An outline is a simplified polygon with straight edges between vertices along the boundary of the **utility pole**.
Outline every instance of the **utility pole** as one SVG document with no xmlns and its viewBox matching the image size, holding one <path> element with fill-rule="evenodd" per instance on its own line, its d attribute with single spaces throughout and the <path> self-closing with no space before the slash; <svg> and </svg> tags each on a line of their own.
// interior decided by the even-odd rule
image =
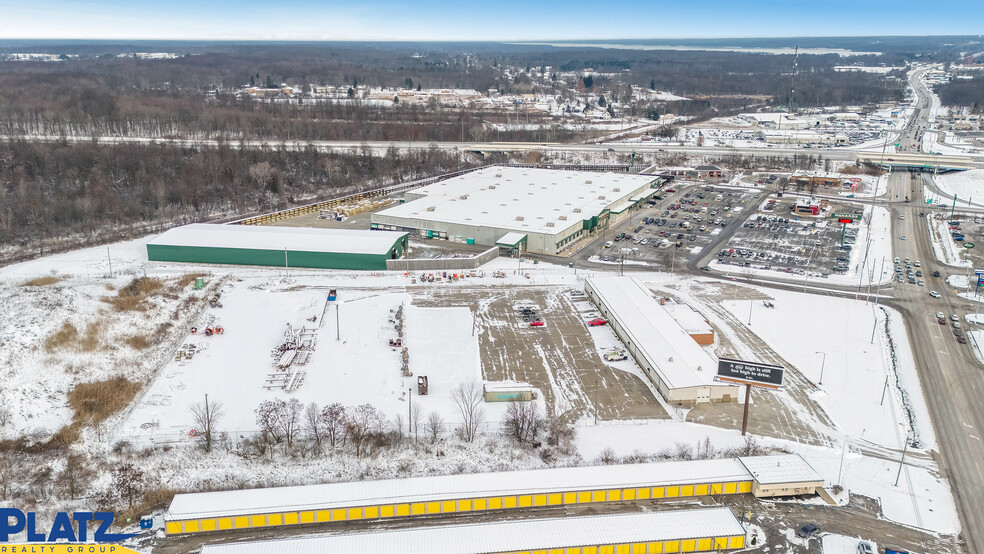
<svg viewBox="0 0 984 554">
<path fill-rule="evenodd" d="M 750 389 L 751 385 L 746 384 L 746 389 L 745 400 L 743 410 L 743 415 L 741 436 L 746 436 L 749 407 L 750 401 Z"/>
<path fill-rule="evenodd" d="M 883 390 L 880 403 L 880 406 L 883 405 L 889 382 L 889 380 L 888 376 L 886 376 L 885 383 L 883 387 Z"/>
<path fill-rule="evenodd" d="M 826 354 L 827 353 L 818 351 L 814 353 L 822 354 L 823 358 L 822 359 L 821 371 L 819 380 L 818 385 L 822 385 L 822 379 L 824 371 L 825 363 L 825 358 Z"/>
<path fill-rule="evenodd" d="M 112 268 L 112 264 L 109 245 L 108 247 L 107 245 L 107 255 L 109 267 L 110 276 L 111 280 L 114 277 Z"/>
<path fill-rule="evenodd" d="M 336 305 L 336 340 L 340 342 L 340 327 L 339 320 L 340 322 L 339 313 L 339 306 L 337 302 Z"/>
<path fill-rule="evenodd" d="M 288 256 L 288 252 L 286 247 L 284 248 L 285 260 L 285 269 L 286 277 L 289 278 L 289 271 Z"/>
<path fill-rule="evenodd" d="M 598 421 L 598 389 L 599 387 L 597 379 L 595 379 L 594 402 L 594 424 L 597 425 Z"/>
<path fill-rule="evenodd" d="M 900 476 L 904 462 L 905 455 L 907 451 L 908 441 L 908 437 L 906 437 L 902 454 L 900 462 L 899 468 L 894 486 L 898 486 Z"/>
<path fill-rule="evenodd" d="M 408 388 L 408 427 L 413 424 L 412 414 L 412 386 Z"/>
</svg>

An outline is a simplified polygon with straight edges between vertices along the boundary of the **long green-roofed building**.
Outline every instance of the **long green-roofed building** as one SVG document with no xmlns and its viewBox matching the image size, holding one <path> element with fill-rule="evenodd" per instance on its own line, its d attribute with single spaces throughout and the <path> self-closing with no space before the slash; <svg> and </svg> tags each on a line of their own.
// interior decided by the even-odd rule
<svg viewBox="0 0 984 554">
<path fill-rule="evenodd" d="M 408 233 L 379 231 L 206 224 L 192 224 L 169 230 L 147 244 L 148 259 L 152 261 L 265 266 L 279 267 L 370 270 L 386 270 L 386 260 L 401 258 L 408 247 Z"/>
</svg>

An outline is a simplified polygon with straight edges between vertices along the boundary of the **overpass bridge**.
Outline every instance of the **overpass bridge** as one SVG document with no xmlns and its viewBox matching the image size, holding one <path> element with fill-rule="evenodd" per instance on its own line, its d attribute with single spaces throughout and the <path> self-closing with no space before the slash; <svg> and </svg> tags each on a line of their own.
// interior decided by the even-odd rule
<svg viewBox="0 0 984 554">
<path fill-rule="evenodd" d="M 911 171 L 937 172 L 960 171 L 976 168 L 975 160 L 970 156 L 936 155 L 916 153 L 887 153 L 868 151 L 863 151 L 857 153 L 857 162 L 881 166 L 890 169 L 901 169 Z"/>
</svg>

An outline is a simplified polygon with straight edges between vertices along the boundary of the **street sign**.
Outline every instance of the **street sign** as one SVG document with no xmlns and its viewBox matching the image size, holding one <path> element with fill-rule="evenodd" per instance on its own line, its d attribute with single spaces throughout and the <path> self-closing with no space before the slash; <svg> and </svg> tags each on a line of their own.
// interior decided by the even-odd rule
<svg viewBox="0 0 984 554">
<path fill-rule="evenodd" d="M 844 218 L 840 218 L 839 221 L 841 223 L 853 223 L 853 219 Z"/>
<path fill-rule="evenodd" d="M 853 213 L 842 213 L 834 212 L 830 214 L 830 218 L 847 219 L 851 219 L 851 220 L 860 218 L 862 214 L 857 212 Z"/>
<path fill-rule="evenodd" d="M 778 388 L 782 386 L 783 382 L 784 368 L 774 365 L 730 359 L 720 358 L 718 365 L 717 379 L 724 381 L 770 388 Z"/>
<path fill-rule="evenodd" d="M 984 269 L 975 269 L 975 275 L 979 276 L 984 275 Z"/>
</svg>

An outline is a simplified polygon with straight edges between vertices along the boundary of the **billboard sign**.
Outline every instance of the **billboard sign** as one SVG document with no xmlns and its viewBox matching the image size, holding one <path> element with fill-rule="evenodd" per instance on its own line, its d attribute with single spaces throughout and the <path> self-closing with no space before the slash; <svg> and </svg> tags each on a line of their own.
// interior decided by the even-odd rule
<svg viewBox="0 0 984 554">
<path fill-rule="evenodd" d="M 775 388 L 781 387 L 783 383 L 784 368 L 774 365 L 723 358 L 718 361 L 717 379 L 730 382 Z"/>
</svg>

